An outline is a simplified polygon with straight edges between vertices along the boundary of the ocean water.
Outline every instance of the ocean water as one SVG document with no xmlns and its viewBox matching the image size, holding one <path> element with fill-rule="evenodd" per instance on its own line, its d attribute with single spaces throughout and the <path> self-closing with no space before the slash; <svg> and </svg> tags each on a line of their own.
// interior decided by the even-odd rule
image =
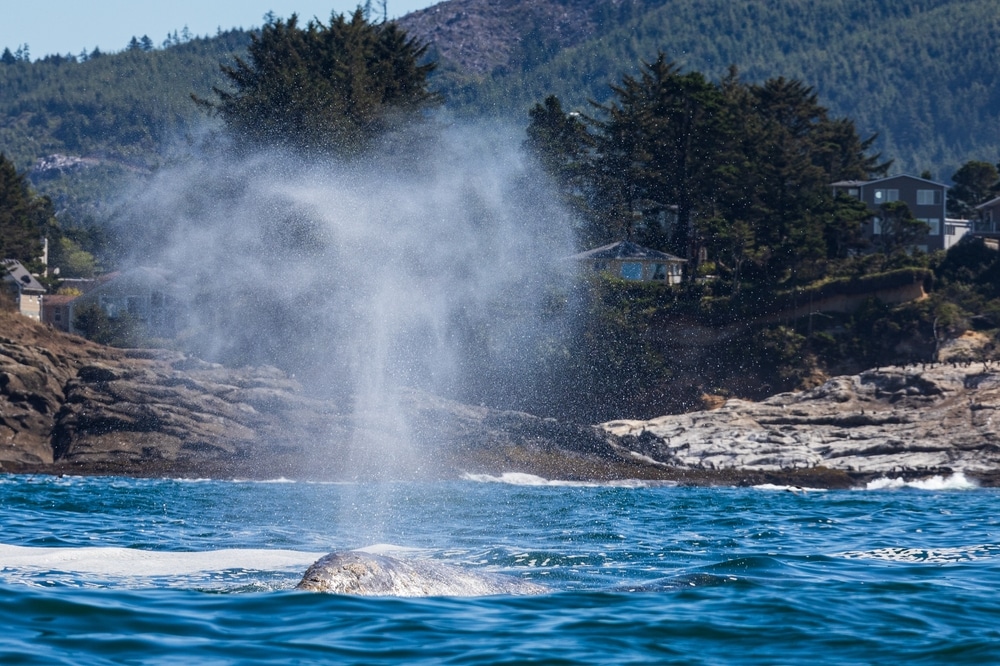
<svg viewBox="0 0 1000 666">
<path fill-rule="evenodd" d="M 160 480 L 0 475 L 0 664 L 894 664 L 983 664 L 1000 662 L 1000 496 L 995 490 L 975 488 L 960 476 L 913 485 L 889 479 L 852 491 L 807 491 L 783 488 L 694 488 L 629 484 L 597 486 L 552 483 L 528 476 L 476 477 L 448 483 L 351 484 Z M 553 591 L 537 596 L 370 598 L 303 592 L 292 589 L 310 563 L 330 550 L 360 548 L 521 577 L 546 584 Z"/>
</svg>

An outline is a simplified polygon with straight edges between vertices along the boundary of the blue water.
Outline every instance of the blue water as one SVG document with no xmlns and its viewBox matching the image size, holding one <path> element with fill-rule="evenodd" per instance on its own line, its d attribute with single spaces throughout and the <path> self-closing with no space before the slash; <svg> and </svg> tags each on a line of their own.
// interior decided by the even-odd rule
<svg viewBox="0 0 1000 666">
<path fill-rule="evenodd" d="M 0 664 L 233 664 L 237 663 L 434 664 L 776 664 L 999 663 L 1000 655 L 1000 521 L 997 490 L 966 489 L 961 480 L 913 488 L 887 483 L 854 491 L 792 492 L 776 488 L 586 487 L 545 484 L 538 479 L 510 477 L 511 484 L 476 480 L 442 483 L 359 485 L 0 476 Z M 547 584 L 554 592 L 534 597 L 426 598 L 360 598 L 292 590 L 308 563 L 328 550 L 363 548 L 518 576 Z"/>
</svg>

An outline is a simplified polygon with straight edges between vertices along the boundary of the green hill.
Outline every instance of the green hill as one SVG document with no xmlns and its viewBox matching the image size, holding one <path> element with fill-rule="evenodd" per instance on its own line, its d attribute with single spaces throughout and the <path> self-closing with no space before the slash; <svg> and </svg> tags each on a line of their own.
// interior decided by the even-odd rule
<svg viewBox="0 0 1000 666">
<path fill-rule="evenodd" d="M 125 162 L 138 167 L 148 167 L 165 142 L 188 129 L 199 112 L 190 99 L 190 93 L 208 94 L 213 86 L 222 83 L 218 63 L 244 50 L 249 38 L 243 31 L 230 31 L 211 38 L 199 38 L 163 49 L 145 51 L 137 49 L 91 57 L 82 62 L 56 55 L 31 63 L 22 61 L 0 64 L 0 149 L 23 167 L 51 153 L 101 157 Z"/>
<path fill-rule="evenodd" d="M 53 198 L 64 224 L 80 224 L 102 215 L 107 192 L 128 179 L 150 171 L 169 157 L 167 150 L 203 122 L 204 114 L 190 99 L 191 92 L 207 95 L 213 86 L 223 83 L 218 64 L 245 50 L 250 35 L 237 29 L 209 38 L 198 38 L 153 50 L 132 49 L 113 54 L 92 54 L 84 59 L 54 55 L 35 62 L 0 60 L 0 150 L 22 170 L 28 170 L 37 190 Z"/>
<path fill-rule="evenodd" d="M 914 0 L 904 3 L 887 0 L 605 0 L 450 0 L 401 18 L 403 27 L 430 46 L 441 65 L 434 83 L 445 95 L 448 108 L 459 116 L 500 115 L 528 125 L 527 110 L 550 93 L 558 95 L 566 107 L 589 112 L 588 100 L 607 101 L 612 85 L 661 51 L 686 70 L 697 70 L 716 80 L 733 64 L 748 83 L 779 76 L 797 79 L 817 89 L 819 101 L 835 115 L 854 119 L 861 135 L 879 134 L 875 148 L 894 161 L 893 172 L 929 172 L 946 182 L 962 163 L 974 159 L 995 163 L 1000 156 L 1000 49 L 1000 16 L 994 0 Z M 60 154 L 95 160 L 102 168 L 79 169 L 67 182 L 65 165 L 31 174 L 39 189 L 55 197 L 58 208 L 73 207 L 122 173 L 139 173 L 162 163 L 168 146 L 197 126 L 203 116 L 190 99 L 190 93 L 205 95 L 222 81 L 218 65 L 244 50 L 250 34 L 234 30 L 153 50 L 138 48 L 84 60 L 57 56 L 33 62 L 5 58 L 0 64 L 0 150 L 25 170 L 47 155 Z"/>
<path fill-rule="evenodd" d="M 641 60 L 652 61 L 660 49 L 682 67 L 718 79 L 734 64 L 748 82 L 758 82 L 777 76 L 798 79 L 815 88 L 822 103 L 836 115 L 852 118 L 863 135 L 879 134 L 878 150 L 895 161 L 894 171 L 930 172 L 945 182 L 963 162 L 974 159 L 996 162 L 1000 154 L 1000 33 L 1000 13 L 994 0 L 914 0 L 906 3 L 889 0 L 711 0 L 598 0 L 587 4 L 574 0 L 526 0 L 504 3 L 502 10 L 486 0 L 451 0 L 402 20 L 418 35 L 435 43 L 443 59 L 444 87 L 467 113 L 519 114 L 552 92 L 569 107 L 588 112 L 588 99 L 604 102 L 623 73 L 636 74 Z M 518 26 L 517 43 L 504 42 L 500 25 Z M 464 35 L 463 26 L 481 26 L 487 18 L 490 29 Z M 551 24 L 526 27 L 530 16 L 549 18 Z M 462 50 L 447 46 L 462 34 Z M 428 29 L 426 17 L 433 11 L 434 29 Z"/>
</svg>

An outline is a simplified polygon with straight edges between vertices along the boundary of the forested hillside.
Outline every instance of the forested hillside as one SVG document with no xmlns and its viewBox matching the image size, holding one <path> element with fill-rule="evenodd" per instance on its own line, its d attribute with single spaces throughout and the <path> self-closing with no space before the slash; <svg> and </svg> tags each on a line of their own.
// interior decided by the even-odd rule
<svg viewBox="0 0 1000 666">
<path fill-rule="evenodd" d="M 589 101 L 606 102 L 623 75 L 635 75 L 661 51 L 683 71 L 699 72 L 718 82 L 734 64 L 744 82 L 755 83 L 780 76 L 812 86 L 832 115 L 851 118 L 862 136 L 879 135 L 873 148 L 894 161 L 892 172 L 928 172 L 945 183 L 960 165 L 972 159 L 995 163 L 1000 155 L 1000 49 L 1000 15 L 993 0 L 817 0 L 806 3 L 796 0 L 449 0 L 399 19 L 400 26 L 429 46 L 428 55 L 440 63 L 431 82 L 451 111 L 461 115 L 501 115 L 527 125 L 529 108 L 554 93 L 567 109 L 591 113 Z M 80 57 L 56 56 L 33 62 L 6 55 L 0 60 L 0 149 L 22 170 L 53 153 L 98 159 L 104 169 L 145 169 L 161 161 L 165 145 L 192 129 L 192 121 L 204 117 L 189 95 L 208 96 L 213 85 L 226 85 L 218 65 L 245 51 L 249 33 L 233 31 L 158 47 L 138 42 L 118 53 Z M 33 173 L 35 184 L 62 208 L 70 198 L 61 179 L 42 180 Z M 90 168 L 88 193 L 110 179 Z"/>
<path fill-rule="evenodd" d="M 51 198 L 65 230 L 75 228 L 77 238 L 92 251 L 108 242 L 97 238 L 100 225 L 93 224 L 107 217 L 114 191 L 161 164 L 175 145 L 204 124 L 205 114 L 191 101 L 191 93 L 208 94 L 223 78 L 218 65 L 245 51 L 250 35 L 236 29 L 210 38 L 176 38 L 158 49 L 145 40 L 114 54 L 95 51 L 77 56 L 50 56 L 34 62 L 15 57 L 8 48 L 0 59 L 0 149 L 20 170 L 27 171 L 39 192 Z"/>
<path fill-rule="evenodd" d="M 608 85 L 639 71 L 641 61 L 652 61 L 659 49 L 685 70 L 701 72 L 720 80 L 732 64 L 749 83 L 779 76 L 797 79 L 813 87 L 833 114 L 853 118 L 862 134 L 880 134 L 875 147 L 895 162 L 894 171 L 929 172 L 946 183 L 959 165 L 972 158 L 995 162 L 1000 152 L 1000 30 L 1000 13 L 994 0 L 815 0 L 807 3 L 800 0 L 599 0 L 588 4 L 572 0 L 548 0 L 499 3 L 491 0 L 450 0 L 401 20 L 419 36 L 432 42 L 442 58 L 443 85 L 453 104 L 473 113 L 519 114 L 549 94 L 557 94 L 567 107 L 589 112 L 588 98 L 604 103 L 612 94 Z M 524 27 L 526 16 L 550 16 L 549 26 Z M 520 27 L 517 44 L 507 43 L 502 25 Z M 468 28 L 485 25 L 491 29 L 469 32 Z M 448 47 L 461 37 L 462 49 Z"/>
<path fill-rule="evenodd" d="M 208 94 L 212 86 L 221 84 L 220 62 L 231 60 L 233 53 L 244 51 L 250 37 L 242 31 L 229 31 L 210 38 L 198 38 L 159 49 L 131 48 L 115 54 L 92 53 L 84 57 L 51 56 L 35 62 L 5 58 L 0 63 L 0 149 L 23 168 L 52 153 L 98 157 L 146 168 L 165 143 L 188 129 L 199 112 L 190 99 L 191 93 Z"/>
</svg>

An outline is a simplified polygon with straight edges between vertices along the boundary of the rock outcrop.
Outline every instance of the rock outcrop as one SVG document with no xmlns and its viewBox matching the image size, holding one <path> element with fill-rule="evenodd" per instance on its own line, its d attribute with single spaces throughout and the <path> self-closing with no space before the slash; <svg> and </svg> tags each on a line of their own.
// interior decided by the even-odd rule
<svg viewBox="0 0 1000 666">
<path fill-rule="evenodd" d="M 51 473 L 202 476 L 268 478 L 455 477 L 465 473 L 520 471 L 578 478 L 606 478 L 639 473 L 647 466 L 631 460 L 612 445 L 613 437 L 599 428 L 560 423 L 526 414 L 465 405 L 413 390 L 346 405 L 309 395 L 299 383 L 278 369 L 266 367 L 232 369 L 190 358 L 178 352 L 112 349 L 54 331 L 13 313 L 0 313 L 0 471 Z"/>
<path fill-rule="evenodd" d="M 1000 369 L 983 363 L 938 363 L 870 370 L 854 376 L 837 377 L 810 391 L 780 394 L 758 403 L 732 399 L 716 410 L 660 417 L 649 421 L 612 421 L 602 426 L 634 454 L 657 465 L 677 469 L 762 471 L 830 469 L 854 475 L 897 475 L 910 476 L 962 472 L 992 484 L 1000 462 Z"/>
<path fill-rule="evenodd" d="M 0 311 L 0 472 L 313 479 L 392 478 L 456 478 L 466 474 L 527 473 L 562 479 L 646 479 L 703 484 L 784 483 L 819 486 L 848 486 L 883 474 L 913 477 L 962 472 L 988 486 L 1000 483 L 1000 370 L 983 363 L 950 363 L 871 370 L 856 376 L 835 378 L 810 391 L 778 395 L 758 403 L 732 399 L 713 410 L 666 416 L 647 421 L 613 421 L 599 426 L 577 425 L 520 413 L 467 405 L 411 390 L 343 404 L 309 395 L 298 382 L 274 367 L 229 369 L 168 351 L 112 349 L 54 331 L 15 314 Z"/>
</svg>

